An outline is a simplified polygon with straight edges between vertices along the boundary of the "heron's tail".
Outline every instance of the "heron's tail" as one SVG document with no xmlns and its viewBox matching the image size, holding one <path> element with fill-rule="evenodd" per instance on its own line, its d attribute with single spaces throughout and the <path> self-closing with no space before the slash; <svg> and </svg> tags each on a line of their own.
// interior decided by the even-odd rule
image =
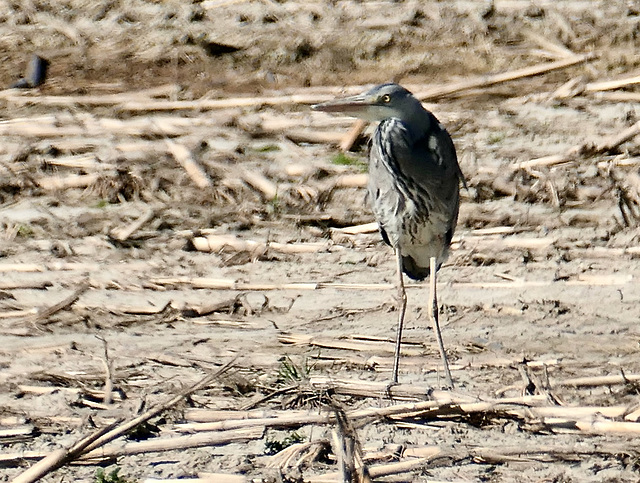
<svg viewBox="0 0 640 483">
<path fill-rule="evenodd" d="M 403 270 L 405 274 L 409 277 L 414 280 L 419 281 L 423 280 L 429 276 L 430 272 L 429 266 L 425 267 L 419 266 L 414 259 L 410 256 L 402 256 L 403 264 Z M 442 263 L 441 261 L 438 261 L 436 270 L 440 270 L 439 269 Z"/>
</svg>

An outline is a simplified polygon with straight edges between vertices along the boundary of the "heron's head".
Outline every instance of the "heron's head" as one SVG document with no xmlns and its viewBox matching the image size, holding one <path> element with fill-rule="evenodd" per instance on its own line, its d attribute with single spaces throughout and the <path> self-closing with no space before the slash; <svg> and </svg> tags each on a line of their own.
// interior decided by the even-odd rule
<svg viewBox="0 0 640 483">
<path fill-rule="evenodd" d="M 420 102 L 406 88 L 394 83 L 388 83 L 379 85 L 361 94 L 331 101 L 311 106 L 315 110 L 326 112 L 339 113 L 369 121 L 380 121 L 390 118 L 397 118 L 407 122 L 415 121 L 425 112 Z"/>
</svg>

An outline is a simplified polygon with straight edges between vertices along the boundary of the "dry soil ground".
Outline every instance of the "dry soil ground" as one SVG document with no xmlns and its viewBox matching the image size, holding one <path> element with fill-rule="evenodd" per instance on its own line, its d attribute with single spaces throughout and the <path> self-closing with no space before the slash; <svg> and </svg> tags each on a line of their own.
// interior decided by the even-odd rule
<svg viewBox="0 0 640 483">
<path fill-rule="evenodd" d="M 228 433 L 235 443 L 184 448 L 136 446 L 137 435 L 102 446 L 116 450 L 68 465 L 46 476 L 45 481 L 92 481 L 101 465 L 129 481 L 191 477 L 213 472 L 240 475 L 238 481 L 308 481 L 336 470 L 336 439 L 353 437 L 378 481 L 638 481 L 638 346 L 640 331 L 639 145 L 633 136 L 623 143 L 609 142 L 635 124 L 640 12 L 634 2 L 566 1 L 425 2 L 165 1 L 50 1 L 0 2 L 0 84 L 9 87 L 20 75 L 32 52 L 51 60 L 49 79 L 39 90 L 0 92 L 0 407 L 1 481 L 10 481 L 41 457 L 121 418 L 126 420 L 170 398 L 233 359 L 231 368 L 150 421 L 148 445 L 194 431 L 181 425 L 205 418 L 200 409 L 225 409 L 228 413 L 208 413 L 209 420 L 267 416 L 285 418 L 345 411 L 354 431 L 327 424 L 292 423 Z M 395 326 L 394 259 L 375 231 L 350 235 L 348 227 L 373 221 L 363 186 L 366 143 L 361 140 L 345 159 L 335 146 L 353 122 L 309 111 L 309 104 L 393 78 L 423 94 L 467 80 L 592 53 L 590 60 L 543 74 L 428 98 L 430 107 L 453 134 L 467 182 L 453 253 L 439 275 L 440 320 L 456 386 L 452 394 L 428 391 L 442 386 L 440 363 L 427 315 L 427 285 L 411 285 L 401 381 L 390 401 L 384 389 L 390 375 Z M 435 400 L 433 410 L 394 418 L 356 419 L 354 409 L 388 407 L 406 401 Z M 305 442 L 291 460 L 267 454 L 299 435 Z M 195 238 L 208 236 L 213 252 L 194 251 Z M 458 403 L 489 401 L 485 406 L 446 404 L 448 396 Z M 600 83 L 611 79 L 632 79 L 619 87 Z M 384 467 L 398 460 L 410 466 Z"/>
</svg>

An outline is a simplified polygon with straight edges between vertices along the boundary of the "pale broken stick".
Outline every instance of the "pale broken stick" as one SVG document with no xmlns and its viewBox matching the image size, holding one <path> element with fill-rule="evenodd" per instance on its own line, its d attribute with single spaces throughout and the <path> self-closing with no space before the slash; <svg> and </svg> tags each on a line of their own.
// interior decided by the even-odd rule
<svg viewBox="0 0 640 483">
<path fill-rule="evenodd" d="M 407 448 L 402 452 L 402 460 L 398 462 L 380 464 L 369 466 L 369 472 L 372 478 L 380 478 L 386 476 L 399 475 L 420 469 L 427 469 L 432 462 L 437 459 L 444 459 L 450 467 L 452 461 L 460 461 L 467 460 L 495 464 L 515 462 L 543 462 L 547 464 L 551 461 L 563 462 L 573 461 L 578 457 L 591 457 L 595 455 L 602 455 L 613 456 L 623 454 L 638 455 L 638 449 L 634 446 L 611 445 L 594 447 L 583 447 L 579 445 L 569 446 L 553 446 L 547 445 L 541 446 L 483 447 L 473 447 L 466 445 L 459 449 L 452 449 L 433 445 Z M 342 481 L 338 472 L 331 472 L 326 474 L 310 476 L 304 479 L 306 483 L 338 483 Z M 445 483 L 429 478 L 429 483 Z M 413 478 L 406 477 L 399 481 L 413 481 Z M 452 481 L 447 480 L 447 483 L 458 483 L 458 480 Z"/>
<path fill-rule="evenodd" d="M 346 416 L 352 421 L 379 420 L 385 418 L 405 419 L 425 415 L 433 417 L 444 415 L 460 415 L 496 411 L 502 411 L 506 413 L 523 414 L 530 408 L 538 406 L 546 401 L 545 395 L 528 396 L 480 401 L 476 399 L 447 391 L 434 390 L 431 395 L 435 400 L 397 404 L 381 408 L 373 407 L 347 411 Z M 262 427 L 271 428 L 294 428 L 307 425 L 321 425 L 334 424 L 336 420 L 335 412 L 314 413 L 295 411 L 277 411 L 271 416 L 237 419 L 220 419 L 218 410 L 214 422 L 180 423 L 174 426 L 177 432 L 202 432 L 225 431 Z M 185 414 L 185 419 L 190 420 L 196 419 L 200 421 L 206 420 L 207 410 L 199 410 L 189 409 Z M 366 396 L 378 399 L 384 394 L 384 387 L 380 392 Z M 238 417 L 238 411 L 229 411 L 231 418 Z M 355 379 L 352 384 L 358 385 Z"/>
<path fill-rule="evenodd" d="M 178 403 L 188 396 L 199 390 L 204 388 L 231 368 L 235 362 L 236 357 L 222 366 L 216 371 L 207 375 L 197 383 L 167 401 L 148 410 L 139 416 L 115 428 L 104 435 L 85 448 L 85 452 L 87 453 L 125 434 L 130 430 L 152 418 Z"/>
<path fill-rule="evenodd" d="M 254 410 L 250 411 L 230 410 L 187 409 L 183 419 L 191 422 L 178 424 L 176 430 L 180 432 L 201 431 L 228 430 L 240 427 L 263 426 L 270 427 L 291 428 L 295 425 L 330 423 L 330 413 L 326 413 L 326 417 L 321 419 L 322 414 L 310 414 L 308 410 Z M 484 403 L 500 401 L 514 404 L 514 410 L 526 411 L 531 418 L 560 418 L 582 420 L 599 417 L 638 423 L 640 417 L 637 413 L 630 413 L 634 406 L 625 405 L 609 406 L 541 406 L 536 404 L 547 402 L 544 395 L 492 399 Z M 434 410 L 441 406 L 461 404 L 455 400 L 450 402 L 429 401 L 425 403 L 402 404 L 384 408 L 374 408 L 349 411 L 348 416 L 354 420 L 383 418 L 406 418 L 421 411 Z M 495 406 L 489 405 L 485 408 L 490 409 Z M 390 414 L 391 407 L 395 413 Z"/>
<path fill-rule="evenodd" d="M 32 324 L 39 328 L 46 326 L 49 323 L 48 318 L 57 313 L 68 308 L 76 302 L 84 292 L 85 292 L 90 288 L 90 284 L 88 280 L 84 280 L 80 285 L 70 296 L 51 306 L 41 310 L 39 310 L 37 314 L 25 318 L 20 322 L 27 324 Z"/>
<path fill-rule="evenodd" d="M 36 481 L 55 470 L 74 460 L 84 452 L 86 448 L 118 425 L 122 421 L 118 420 L 95 431 L 89 435 L 81 439 L 69 448 L 61 448 L 53 451 L 13 479 L 12 483 L 31 483 Z"/>
<path fill-rule="evenodd" d="M 96 106 L 117 105 L 132 102 L 141 102 L 140 99 L 144 97 L 153 98 L 175 96 L 180 90 L 180 86 L 176 84 L 169 84 L 149 89 L 108 94 L 102 94 L 67 96 L 63 95 L 59 96 L 43 96 L 39 92 L 8 90 L 0 93 L 0 97 L 10 102 L 18 104 L 42 105 L 53 106 L 73 106 L 77 105 Z"/>
<path fill-rule="evenodd" d="M 240 175 L 241 179 L 246 183 L 256 190 L 260 192 L 265 200 L 270 201 L 276 199 L 278 193 L 278 189 L 277 185 L 260 173 L 256 171 L 251 171 L 246 169 L 242 169 Z"/>
<path fill-rule="evenodd" d="M 232 235 L 209 235 L 191 238 L 190 242 L 197 251 L 206 252 L 218 252 L 224 249 L 230 249 L 236 251 L 244 251 L 252 253 L 263 253 L 268 249 L 282 253 L 295 254 L 325 252 L 344 250 L 344 247 L 325 242 L 305 243 L 291 243 L 263 242 L 252 240 L 245 240 Z"/>
<path fill-rule="evenodd" d="M 510 167 L 513 172 L 522 169 L 528 169 L 538 167 L 547 167 L 574 161 L 581 155 L 586 154 L 591 155 L 602 154 L 612 150 L 629 140 L 640 134 L 640 120 L 620 133 L 601 140 L 597 143 L 587 142 L 573 146 L 562 154 L 556 155 L 552 155 L 517 163 Z"/>
<path fill-rule="evenodd" d="M 81 455 L 80 459 L 85 460 L 100 459 L 154 452 L 158 452 L 210 446 L 218 446 L 235 442 L 246 442 L 253 439 L 260 439 L 264 433 L 264 429 L 260 427 L 246 428 L 227 431 L 201 432 L 201 433 L 175 437 L 151 439 L 147 441 L 127 442 L 123 442 L 92 450 Z"/>
<path fill-rule="evenodd" d="M 139 416 L 121 425 L 114 424 L 106 427 L 106 431 L 100 430 L 93 435 L 82 439 L 76 446 L 80 448 L 71 453 L 67 450 L 58 450 L 46 457 L 54 464 L 43 463 L 37 471 L 23 473 L 28 473 L 26 477 L 20 480 L 13 480 L 22 483 L 29 483 L 38 479 L 61 466 L 86 454 L 125 434 L 132 429 L 152 418 L 178 403 L 186 397 L 207 386 L 222 374 L 232 367 L 236 360 L 235 358 L 225 364 L 216 371 L 207 375 L 197 383 L 167 401 L 148 410 Z M 100 457 L 103 453 L 97 450 L 91 457 Z M 113 449 L 114 454 L 118 454 L 118 450 Z"/>
<path fill-rule="evenodd" d="M 594 54 L 576 55 L 566 59 L 536 65 L 502 73 L 482 76 L 453 83 L 447 85 L 428 89 L 416 92 L 415 96 L 423 102 L 437 99 L 464 91 L 480 88 L 484 88 L 510 81 L 538 75 L 556 70 L 562 69 L 586 62 L 595 58 Z M 367 123 L 356 121 L 348 134 L 340 144 L 340 148 L 344 151 L 348 151 L 354 142 L 349 143 L 350 140 L 354 141 L 363 132 L 366 127 Z"/>
<path fill-rule="evenodd" d="M 66 176 L 55 176 L 43 177 L 36 180 L 37 184 L 43 189 L 48 190 L 61 190 L 71 188 L 85 188 L 97 182 L 101 175 L 97 173 L 92 173 L 90 174 L 80 175 L 74 174 Z"/>
<path fill-rule="evenodd" d="M 201 189 L 211 188 L 213 185 L 210 178 L 201 166 L 200 166 L 192 155 L 191 151 L 185 146 L 166 139 L 165 141 L 167 148 L 174 158 L 183 168 L 191 178 L 196 186 Z"/>
<path fill-rule="evenodd" d="M 128 225 L 123 227 L 122 226 L 112 229 L 109 235 L 111 238 L 120 242 L 123 242 L 127 240 L 138 230 L 144 225 L 150 221 L 155 217 L 155 211 L 153 208 L 149 208 L 139 217 L 135 221 Z"/>
</svg>

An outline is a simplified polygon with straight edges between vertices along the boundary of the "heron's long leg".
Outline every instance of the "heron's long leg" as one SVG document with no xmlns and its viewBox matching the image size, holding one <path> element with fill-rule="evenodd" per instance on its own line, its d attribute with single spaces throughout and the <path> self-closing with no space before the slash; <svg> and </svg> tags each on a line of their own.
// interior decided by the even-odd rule
<svg viewBox="0 0 640 483">
<path fill-rule="evenodd" d="M 403 268 L 402 257 L 400 253 L 400 249 L 396 248 L 395 250 L 397 262 L 397 273 L 398 279 L 397 283 L 398 295 L 398 320 L 395 351 L 394 360 L 392 380 L 394 384 L 398 382 L 398 373 L 400 354 L 402 333 L 406 308 L 407 299 L 403 279 Z"/>
<path fill-rule="evenodd" d="M 438 319 L 439 315 L 437 299 L 436 284 L 436 257 L 430 257 L 430 302 L 429 315 L 433 324 L 433 328 L 437 341 L 439 350 L 443 363 L 445 375 L 446 383 L 449 387 L 453 388 L 453 382 L 449 368 L 449 365 L 442 338 Z"/>
</svg>

